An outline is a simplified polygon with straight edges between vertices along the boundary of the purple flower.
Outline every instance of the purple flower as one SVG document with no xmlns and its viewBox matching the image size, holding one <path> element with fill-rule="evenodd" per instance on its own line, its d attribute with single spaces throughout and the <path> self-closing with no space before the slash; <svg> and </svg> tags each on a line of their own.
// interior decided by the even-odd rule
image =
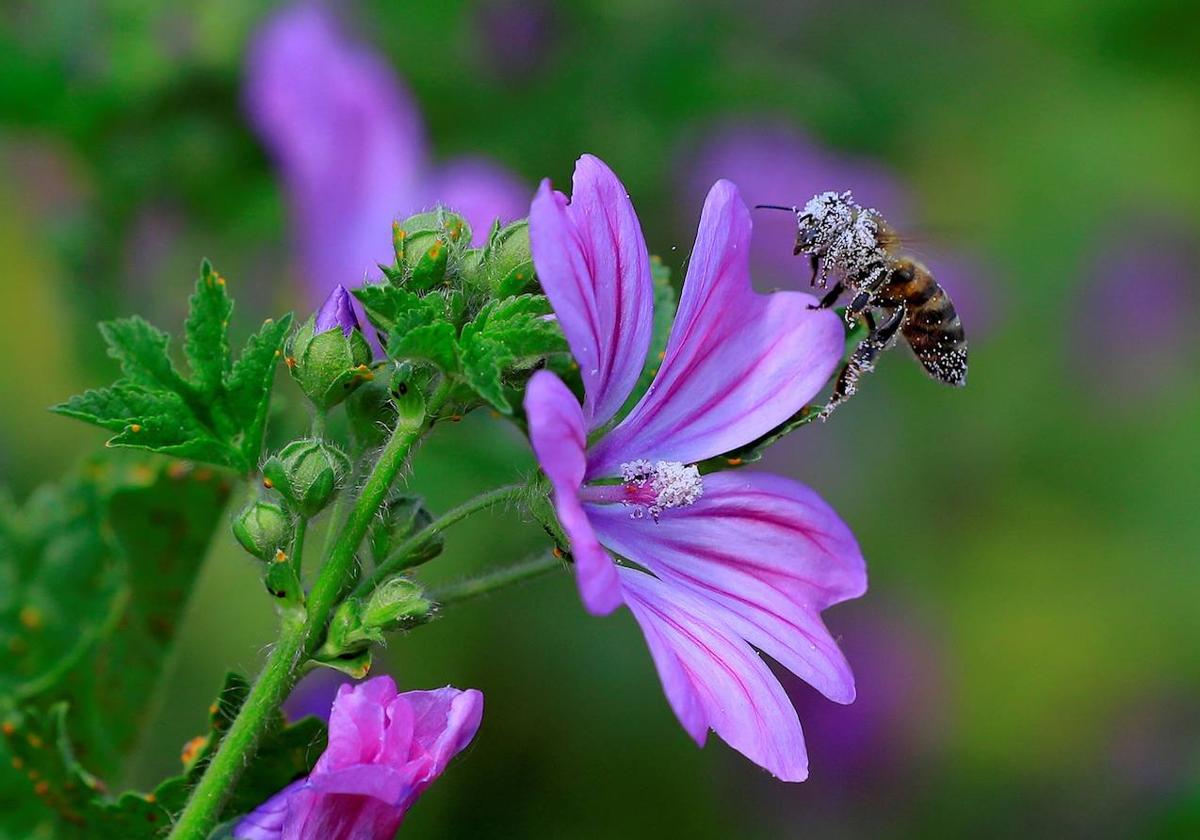
<svg viewBox="0 0 1200 840">
<path fill-rule="evenodd" d="M 449 761 L 471 741 L 481 721 L 483 698 L 479 691 L 450 688 L 399 693 L 391 677 L 381 676 L 356 685 L 343 685 L 339 690 L 330 714 L 328 747 L 308 777 L 289 785 L 239 822 L 232 836 L 246 840 L 351 840 L 357 838 L 392 838 L 415 800 L 444 771 Z"/>
<path fill-rule="evenodd" d="M 353 309 L 350 294 L 342 285 L 338 284 L 324 302 L 316 314 L 314 328 L 314 335 L 340 328 L 347 337 L 356 329 L 360 328 L 359 323 Z"/>
<path fill-rule="evenodd" d="M 754 440 L 799 410 L 825 383 L 842 355 L 842 329 L 835 314 L 808 310 L 812 297 L 794 291 L 759 296 L 750 287 L 748 260 L 752 221 L 734 185 L 724 180 L 713 186 L 705 204 L 678 311 L 660 368 L 646 394 L 623 420 L 588 446 L 588 434 L 604 429 L 628 397 L 642 369 L 651 338 L 652 302 L 649 261 L 640 226 L 624 187 L 600 160 L 586 155 L 577 163 L 571 201 L 543 182 L 530 210 L 531 240 L 536 268 L 580 367 L 587 396 L 582 407 L 556 375 L 541 371 L 532 378 L 525 399 L 533 448 L 552 485 L 556 512 L 571 545 L 580 594 L 590 612 L 603 615 L 626 603 L 643 630 L 670 704 L 688 733 L 702 745 L 710 728 L 736 749 L 784 780 L 799 781 L 807 776 L 807 759 L 798 717 L 781 685 L 754 648 L 761 650 L 835 701 L 849 703 L 855 695 L 850 668 L 820 619 L 821 609 L 865 592 L 865 564 L 849 529 L 814 492 L 784 477 L 750 472 L 699 474 L 693 464 Z M 609 551 L 641 568 L 615 562 Z"/>
<path fill-rule="evenodd" d="M 486 161 L 468 159 L 437 169 L 429 164 L 421 118 L 410 93 L 380 55 L 345 36 L 331 12 L 316 3 L 302 3 L 280 11 L 263 26 L 251 49 L 244 92 L 250 120 L 280 168 L 290 203 L 293 233 L 310 290 L 319 298 L 335 282 L 357 282 L 378 263 L 392 261 L 390 221 L 438 202 L 462 211 L 472 226 L 476 243 L 483 241 L 494 218 L 511 219 L 524 214 L 528 191 L 514 176 Z"/>
</svg>

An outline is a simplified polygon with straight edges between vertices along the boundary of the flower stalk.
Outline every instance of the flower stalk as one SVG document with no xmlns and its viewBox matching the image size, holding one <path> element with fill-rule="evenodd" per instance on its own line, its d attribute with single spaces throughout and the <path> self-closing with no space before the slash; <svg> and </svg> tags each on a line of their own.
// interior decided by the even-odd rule
<svg viewBox="0 0 1200 840">
<path fill-rule="evenodd" d="M 459 603 L 537 578 L 551 571 L 565 567 L 562 558 L 553 553 L 542 553 L 518 563 L 502 567 L 473 578 L 439 588 L 430 592 L 429 597 L 441 607 Z"/>
<path fill-rule="evenodd" d="M 217 822 L 222 807 L 251 758 L 264 730 L 274 719 L 278 708 L 299 679 L 301 663 L 321 644 L 331 614 L 343 594 L 353 571 L 355 554 L 371 522 L 414 445 L 429 424 L 424 400 L 413 391 L 401 399 L 395 429 L 366 481 L 332 547 L 309 596 L 306 611 L 284 611 L 279 638 L 245 702 L 198 783 L 169 837 L 173 840 L 204 840 Z"/>
<path fill-rule="evenodd" d="M 526 494 L 528 488 L 523 484 L 513 484 L 494 489 L 481 494 L 452 509 L 407 539 L 393 551 L 392 556 L 384 563 L 379 566 L 356 587 L 353 596 L 366 596 L 393 575 L 415 565 L 409 558 L 420 557 L 419 549 L 454 525 L 472 515 L 500 504 L 517 500 Z"/>
</svg>

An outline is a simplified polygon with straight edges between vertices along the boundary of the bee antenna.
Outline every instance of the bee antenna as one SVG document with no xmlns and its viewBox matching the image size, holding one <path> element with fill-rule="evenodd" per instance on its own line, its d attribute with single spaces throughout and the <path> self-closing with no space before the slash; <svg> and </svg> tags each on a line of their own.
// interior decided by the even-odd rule
<svg viewBox="0 0 1200 840">
<path fill-rule="evenodd" d="M 770 209 L 786 211 L 796 213 L 798 209 L 794 206 L 787 206 L 764 204 L 757 204 L 754 209 Z"/>
</svg>

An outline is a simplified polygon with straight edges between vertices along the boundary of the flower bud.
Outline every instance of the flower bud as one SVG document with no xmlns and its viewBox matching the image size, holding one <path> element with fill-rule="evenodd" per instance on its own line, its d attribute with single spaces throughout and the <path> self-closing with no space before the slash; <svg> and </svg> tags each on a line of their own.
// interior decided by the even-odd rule
<svg viewBox="0 0 1200 840">
<path fill-rule="evenodd" d="M 245 550 L 262 561 L 271 560 L 279 549 L 287 545 L 291 537 L 291 527 L 287 514 L 278 504 L 260 500 L 250 504 L 240 512 L 234 520 L 232 528 L 235 537 Z"/>
<path fill-rule="evenodd" d="M 384 583 L 373 592 L 362 610 L 361 619 L 364 628 L 386 632 L 410 628 L 425 622 L 432 617 L 434 605 L 425 595 L 423 589 L 411 580 L 403 577 L 396 577 Z"/>
<path fill-rule="evenodd" d="M 264 483 L 275 488 L 292 507 L 307 519 L 320 512 L 332 499 L 351 470 L 350 460 L 341 450 L 324 441 L 312 439 L 291 442 L 262 465 Z"/>
<path fill-rule="evenodd" d="M 481 257 L 479 267 L 482 282 L 494 297 L 508 297 L 518 295 L 530 289 L 537 282 L 530 247 L 528 220 L 520 220 L 494 230 Z"/>
<path fill-rule="evenodd" d="M 364 601 L 352 598 L 348 599 L 338 606 L 330 623 L 325 642 L 319 653 L 322 661 L 332 661 L 352 656 L 364 650 L 373 643 L 383 642 L 383 633 L 412 628 L 429 620 L 433 617 L 434 606 L 419 585 L 405 577 L 396 577 L 382 584 Z"/>
<path fill-rule="evenodd" d="M 452 251 L 460 251 L 471 242 L 471 230 L 464 218 L 457 214 L 440 208 L 433 211 L 415 215 L 393 225 L 393 243 L 396 260 L 394 268 L 386 273 L 392 282 L 401 282 L 414 292 L 424 292 L 441 283 L 445 278 Z"/>
<path fill-rule="evenodd" d="M 317 313 L 298 329 L 289 347 L 288 364 L 292 377 L 317 408 L 325 410 L 337 405 L 362 382 L 374 377 L 368 366 L 372 359 L 372 351 L 358 324 L 346 289 L 339 284 Z"/>
<path fill-rule="evenodd" d="M 369 543 L 373 560 L 378 565 L 387 561 L 393 551 L 407 539 L 431 523 L 432 517 L 419 497 L 396 493 L 381 508 L 381 515 L 376 518 L 369 533 Z M 409 560 L 408 565 L 416 565 L 436 557 L 443 549 L 444 540 L 438 535 L 424 542 Z"/>
</svg>

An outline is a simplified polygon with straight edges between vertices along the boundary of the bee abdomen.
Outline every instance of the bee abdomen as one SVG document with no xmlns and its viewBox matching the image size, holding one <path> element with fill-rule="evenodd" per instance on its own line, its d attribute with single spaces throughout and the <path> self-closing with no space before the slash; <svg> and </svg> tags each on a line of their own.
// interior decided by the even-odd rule
<svg viewBox="0 0 1200 840">
<path fill-rule="evenodd" d="M 968 354 L 964 330 L 953 302 L 928 271 L 918 263 L 904 260 L 894 270 L 888 288 L 889 294 L 905 304 L 907 311 L 901 331 L 923 367 L 934 379 L 955 386 L 963 386 L 966 380 Z"/>
</svg>

